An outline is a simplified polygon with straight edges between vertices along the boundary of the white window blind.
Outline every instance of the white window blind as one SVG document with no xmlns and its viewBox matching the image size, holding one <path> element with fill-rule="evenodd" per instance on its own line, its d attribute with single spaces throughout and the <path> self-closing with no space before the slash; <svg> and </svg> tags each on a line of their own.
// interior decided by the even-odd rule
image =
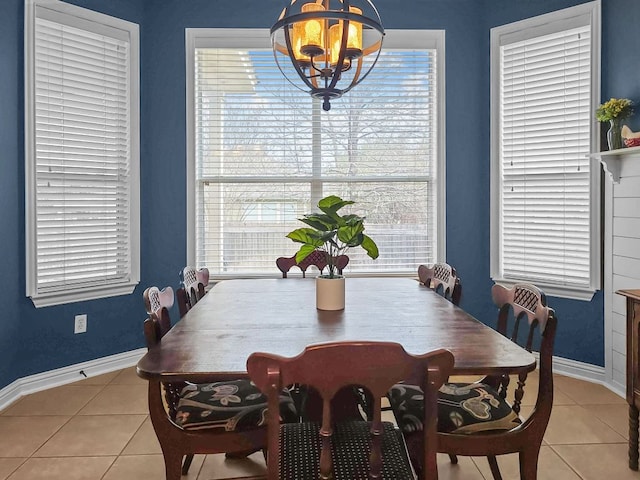
<svg viewBox="0 0 640 480">
<path fill-rule="evenodd" d="M 137 229 L 138 205 L 137 142 L 133 141 L 135 131 L 133 118 L 138 108 L 132 106 L 133 93 L 137 88 L 132 80 L 132 44 L 130 31 L 104 24 L 101 19 L 89 20 L 36 4 L 33 35 L 32 159 L 27 172 L 31 188 L 28 200 L 31 204 L 30 233 L 27 248 L 31 254 L 28 278 L 28 294 L 38 306 L 76 300 L 79 291 L 93 292 L 88 296 L 97 297 L 130 292 L 138 279 Z"/>
<path fill-rule="evenodd" d="M 594 176 L 587 156 L 592 150 L 593 109 L 592 104 L 592 26 L 588 24 L 537 35 L 530 33 L 524 40 L 508 39 L 499 47 L 499 157 L 500 263 L 493 276 L 508 281 L 527 281 L 543 286 L 552 286 L 574 290 L 593 290 L 594 281 L 593 264 L 594 238 L 592 182 Z"/>
<path fill-rule="evenodd" d="M 276 257 L 294 255 L 299 246 L 284 236 L 292 230 L 304 226 L 297 219 L 316 209 L 318 199 L 331 194 L 356 201 L 351 211 L 366 216 L 366 231 L 379 245 L 380 257 L 373 262 L 362 249 L 350 249 L 349 272 L 415 272 L 416 265 L 436 260 L 437 256 L 439 184 L 438 155 L 438 116 L 437 49 L 420 47 L 418 40 L 406 48 L 385 48 L 373 70 L 364 82 L 340 99 L 332 102 L 331 112 L 323 112 L 320 102 L 289 84 L 277 67 L 267 41 L 250 46 L 234 47 L 197 46 L 194 53 L 195 252 L 195 262 L 218 276 L 274 275 Z"/>
</svg>

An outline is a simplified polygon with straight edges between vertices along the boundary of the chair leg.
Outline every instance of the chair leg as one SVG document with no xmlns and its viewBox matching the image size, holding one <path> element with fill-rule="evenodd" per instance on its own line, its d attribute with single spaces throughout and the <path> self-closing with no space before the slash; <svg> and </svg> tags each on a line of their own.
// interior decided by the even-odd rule
<svg viewBox="0 0 640 480">
<path fill-rule="evenodd" d="M 182 455 L 172 452 L 165 451 L 163 453 L 165 464 L 165 468 L 166 480 L 180 480 L 181 478 Z"/>
<path fill-rule="evenodd" d="M 521 451 L 519 455 L 520 473 L 521 480 L 536 480 L 537 476 L 537 468 L 540 445 L 534 445 Z"/>
<path fill-rule="evenodd" d="M 449 454 L 449 456 L 451 464 L 458 464 L 458 459 L 456 455 L 454 454 Z"/>
<path fill-rule="evenodd" d="M 187 475 L 191 464 L 193 460 L 194 456 L 194 454 L 189 454 L 185 456 L 182 466 L 182 470 L 181 471 L 182 475 Z"/>
<path fill-rule="evenodd" d="M 502 478 L 498 465 L 497 461 L 496 456 L 488 456 L 487 459 L 493 476 L 494 480 L 502 480 Z M 523 478 L 520 480 L 524 480 Z"/>
</svg>

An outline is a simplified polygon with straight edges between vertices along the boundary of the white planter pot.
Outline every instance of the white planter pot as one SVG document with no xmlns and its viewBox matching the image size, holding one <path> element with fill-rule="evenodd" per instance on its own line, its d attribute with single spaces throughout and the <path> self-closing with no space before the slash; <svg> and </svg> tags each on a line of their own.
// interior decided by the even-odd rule
<svg viewBox="0 0 640 480">
<path fill-rule="evenodd" d="M 345 306 L 345 278 L 341 276 L 334 278 L 330 278 L 316 277 L 316 308 L 322 310 L 343 310 Z"/>
</svg>

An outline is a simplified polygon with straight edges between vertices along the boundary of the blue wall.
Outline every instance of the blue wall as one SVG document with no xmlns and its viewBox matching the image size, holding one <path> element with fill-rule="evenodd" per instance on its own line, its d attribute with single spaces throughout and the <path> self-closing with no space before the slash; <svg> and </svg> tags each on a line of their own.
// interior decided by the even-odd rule
<svg viewBox="0 0 640 480">
<path fill-rule="evenodd" d="M 144 345 L 141 327 L 144 316 L 144 309 L 141 303 L 141 287 L 131 296 L 36 309 L 25 295 L 24 198 L 24 99 L 23 70 L 24 0 L 3 0 L 0 10 L 0 116 L 0 243 L 2 250 L 0 257 L 0 291 L 2 295 L 2 311 L 0 318 L 0 389 L 21 377 L 138 348 Z M 127 0 L 85 0 L 71 2 L 137 23 L 143 24 L 143 2 Z M 80 313 L 88 313 L 88 333 L 80 335 L 73 335 L 73 317 Z M 169 282 L 169 276 L 157 279 Z M 141 286 L 149 282 L 146 276 Z"/>
<path fill-rule="evenodd" d="M 270 27 L 286 0 L 215 2 L 208 0 L 74 0 L 69 2 L 139 23 L 141 38 L 141 229 L 142 235 L 141 284 L 131 296 L 36 309 L 25 295 L 23 102 L 23 0 L 3 0 L 0 22 L 0 139 L 0 244 L 5 248 L 0 258 L 0 289 L 4 296 L 0 334 L 0 389 L 20 377 L 143 347 L 141 291 L 150 284 L 177 285 L 177 272 L 186 262 L 185 32 L 185 27 Z M 464 282 L 463 307 L 491 325 L 496 313 L 490 301 L 489 244 L 489 28 L 580 3 L 576 0 L 416 0 L 403 2 L 400 9 L 398 0 L 375 0 L 386 28 L 433 28 L 446 30 L 447 176 L 447 260 L 456 266 Z M 618 96 L 640 99 L 640 82 L 634 68 L 640 40 L 634 31 L 640 20 L 640 3 L 635 0 L 604 0 L 603 4 L 603 98 Z M 560 318 L 556 355 L 603 366 L 603 295 L 600 291 L 590 303 L 550 298 Z M 79 313 L 88 313 L 88 333 L 73 335 L 73 316 Z"/>
</svg>

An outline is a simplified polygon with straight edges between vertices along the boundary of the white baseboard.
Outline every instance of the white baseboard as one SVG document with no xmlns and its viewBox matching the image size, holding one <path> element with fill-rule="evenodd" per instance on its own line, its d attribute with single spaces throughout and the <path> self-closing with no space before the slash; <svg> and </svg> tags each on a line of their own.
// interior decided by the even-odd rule
<svg viewBox="0 0 640 480">
<path fill-rule="evenodd" d="M 84 378 L 83 372 L 89 377 L 91 377 L 134 366 L 146 352 L 146 347 L 135 350 L 93 360 L 21 378 L 0 390 L 0 411 L 22 396 L 51 388 L 75 382 Z M 625 398 L 625 392 L 616 385 L 605 384 L 605 371 L 603 367 L 554 356 L 553 361 L 553 368 L 555 373 L 590 382 L 600 384 L 622 397 Z M 537 359 L 539 354 L 534 353 Z"/>
<path fill-rule="evenodd" d="M 146 347 L 135 350 L 121 353 L 41 373 L 18 379 L 0 390 L 0 411 L 22 396 L 78 381 L 86 377 L 91 377 L 134 366 L 146 352 Z"/>
<path fill-rule="evenodd" d="M 598 366 L 560 357 L 553 356 L 553 371 L 558 374 L 602 385 L 623 398 L 626 398 L 625 391 L 616 384 L 606 384 L 605 371 L 604 367 Z M 539 354 L 534 351 L 534 356 L 539 360 Z"/>
</svg>

